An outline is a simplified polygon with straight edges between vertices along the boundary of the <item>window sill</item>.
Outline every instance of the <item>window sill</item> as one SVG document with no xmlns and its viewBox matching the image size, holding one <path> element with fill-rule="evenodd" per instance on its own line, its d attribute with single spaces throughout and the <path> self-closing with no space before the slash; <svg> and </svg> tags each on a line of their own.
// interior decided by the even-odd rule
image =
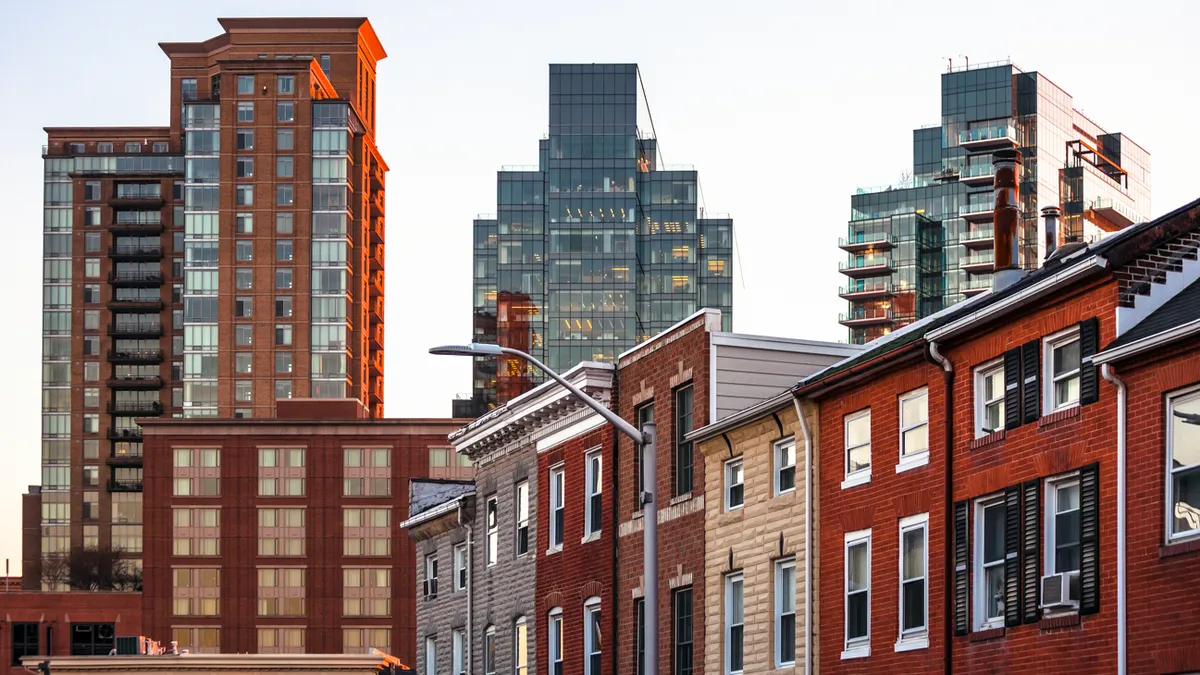
<svg viewBox="0 0 1200 675">
<path fill-rule="evenodd" d="M 734 506 L 726 506 L 724 509 L 724 513 L 727 514 L 740 513 L 744 508 L 744 503 Z"/>
<path fill-rule="evenodd" d="M 796 488 L 791 488 L 786 490 L 780 491 L 775 491 L 773 494 L 773 498 L 783 497 L 797 493 L 796 492 Z"/>
<path fill-rule="evenodd" d="M 1161 546 L 1159 549 L 1159 557 L 1163 558 L 1192 553 L 1200 551 L 1200 538 L 1192 538 L 1194 539 L 1183 540 Z"/>
<path fill-rule="evenodd" d="M 901 473 L 907 471 L 916 469 L 929 464 L 929 452 L 924 452 L 920 454 L 901 458 L 896 467 L 896 473 Z"/>
<path fill-rule="evenodd" d="M 594 541 L 598 541 L 601 536 L 601 531 L 597 531 L 589 534 L 585 536 L 581 539 L 581 544 L 586 544 Z"/>
<path fill-rule="evenodd" d="M 1069 611 L 1071 612 L 1050 616 L 1046 616 L 1039 621 L 1039 629 L 1046 630 L 1063 627 L 1076 626 L 1080 624 L 1080 614 L 1076 611 Z"/>
<path fill-rule="evenodd" d="M 868 469 L 847 476 L 841 484 L 841 489 L 845 489 L 869 483 L 871 480 L 871 471 Z"/>
<path fill-rule="evenodd" d="M 673 506 L 692 500 L 692 494 L 690 491 L 672 498 L 668 503 L 668 506 Z"/>
<path fill-rule="evenodd" d="M 974 450 L 1006 439 L 1006 429 L 1001 429 L 985 435 L 977 437 L 970 442 L 969 449 Z"/>
<path fill-rule="evenodd" d="M 633 512 L 631 516 L 631 520 L 635 520 L 640 519 L 644 517 L 644 510 L 640 509 Z"/>
<path fill-rule="evenodd" d="M 1053 425 L 1065 420 L 1078 418 L 1080 413 L 1080 409 L 1079 405 L 1073 405 L 1072 407 L 1048 414 L 1041 417 L 1038 421 L 1038 426 L 1039 430 L 1045 427 Z"/>
<path fill-rule="evenodd" d="M 991 628 L 981 628 L 970 633 L 968 637 L 970 642 L 979 642 L 1002 638 L 1005 636 L 1006 628 L 1003 626 Z"/>
<path fill-rule="evenodd" d="M 545 555 L 548 556 L 561 553 L 563 548 L 559 547 L 555 548 L 549 548 L 545 551 Z"/>
<path fill-rule="evenodd" d="M 870 645 L 868 644 L 848 648 L 841 653 L 841 660 L 847 660 L 863 658 L 868 658 L 870 655 Z"/>
<path fill-rule="evenodd" d="M 903 652 L 929 648 L 929 639 L 927 634 L 919 636 L 915 636 L 902 639 L 895 644 L 895 652 Z"/>
</svg>

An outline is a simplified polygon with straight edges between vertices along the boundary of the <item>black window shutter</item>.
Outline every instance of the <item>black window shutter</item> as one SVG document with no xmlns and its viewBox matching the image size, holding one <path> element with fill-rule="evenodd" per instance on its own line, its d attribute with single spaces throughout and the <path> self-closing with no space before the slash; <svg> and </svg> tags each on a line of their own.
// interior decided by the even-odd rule
<svg viewBox="0 0 1200 675">
<path fill-rule="evenodd" d="M 1081 366 L 1080 375 L 1080 404 L 1085 405 L 1097 402 L 1099 395 L 1098 368 L 1092 362 L 1092 358 L 1099 349 L 1099 331 L 1098 318 L 1092 317 L 1081 322 L 1079 326 Z"/>
<path fill-rule="evenodd" d="M 1100 580 L 1099 541 L 1100 537 L 1099 516 L 1099 468 L 1096 462 L 1080 469 L 1080 594 L 1080 614 L 1091 614 L 1099 611 L 1100 599 Z"/>
<path fill-rule="evenodd" d="M 1040 416 L 1040 390 L 1039 386 L 1040 354 L 1041 347 L 1040 340 L 1035 339 L 1021 347 L 1022 391 L 1022 411 L 1023 423 L 1029 423 L 1036 422 Z"/>
<path fill-rule="evenodd" d="M 968 502 L 964 500 L 954 504 L 954 630 L 956 636 L 963 636 L 969 633 L 969 608 L 968 604 L 969 590 L 969 551 L 968 528 Z"/>
<path fill-rule="evenodd" d="M 1014 348 L 1004 353 L 1004 379 L 1005 383 L 1004 404 L 1004 429 L 1016 429 L 1021 423 L 1020 394 L 1020 348 Z"/>
<path fill-rule="evenodd" d="M 1040 481 L 1035 479 L 1027 482 L 1023 485 L 1022 506 L 1022 521 L 1023 525 L 1022 540 L 1022 574 L 1022 619 L 1024 623 L 1034 623 L 1039 621 L 1041 617 L 1039 606 L 1040 596 L 1040 568 L 1041 564 L 1040 543 L 1040 493 L 1041 488 Z"/>
<path fill-rule="evenodd" d="M 1021 596 L 1019 551 L 1021 546 L 1020 509 L 1020 485 L 1014 485 L 1005 489 L 1005 517 L 1004 608 L 1005 626 L 1010 627 L 1021 625 L 1021 615 L 1020 600 Z"/>
</svg>

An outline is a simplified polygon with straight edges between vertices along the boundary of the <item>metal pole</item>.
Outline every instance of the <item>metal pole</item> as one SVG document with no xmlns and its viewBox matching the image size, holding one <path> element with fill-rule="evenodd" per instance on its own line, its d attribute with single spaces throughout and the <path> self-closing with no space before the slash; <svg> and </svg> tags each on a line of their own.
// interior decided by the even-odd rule
<svg viewBox="0 0 1200 675">
<path fill-rule="evenodd" d="M 642 454 L 644 483 L 641 498 L 642 502 L 644 533 L 643 556 L 643 596 L 644 618 L 642 630 L 645 655 L 644 675 L 657 675 L 659 658 L 658 639 L 658 620 L 659 608 L 657 594 L 658 584 L 657 535 L 657 503 L 655 495 L 657 490 L 656 455 L 656 425 L 653 421 L 644 423 L 641 430 L 644 441 L 639 447 Z"/>
</svg>

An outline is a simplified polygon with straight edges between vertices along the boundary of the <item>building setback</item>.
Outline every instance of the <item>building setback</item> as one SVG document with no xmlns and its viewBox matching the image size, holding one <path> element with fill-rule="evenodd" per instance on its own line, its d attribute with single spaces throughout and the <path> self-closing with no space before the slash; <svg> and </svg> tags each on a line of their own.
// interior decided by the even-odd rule
<svg viewBox="0 0 1200 675">
<path fill-rule="evenodd" d="M 224 33 L 201 43 L 161 43 L 172 70 L 166 125 L 154 127 L 48 127 L 45 147 L 42 474 L 39 496 L 25 501 L 41 514 L 41 535 L 25 538 L 23 574 L 26 588 L 42 588 L 41 559 L 88 547 L 117 548 L 141 563 L 142 418 L 162 416 L 207 417 L 270 417 L 276 400 L 298 397 L 358 399 L 374 417 L 382 417 L 384 178 L 387 166 L 376 147 L 375 72 L 385 52 L 366 18 L 220 19 Z"/>
<path fill-rule="evenodd" d="M 820 632 L 820 667 L 838 672 L 1016 672 L 1049 668 L 1060 671 L 1117 672 L 1122 657 L 1132 674 L 1190 671 L 1200 665 L 1200 652 L 1190 647 L 1200 628 L 1184 585 L 1195 578 L 1186 562 L 1196 549 L 1195 434 L 1190 430 L 1193 389 L 1198 382 L 1192 340 L 1178 341 L 1181 326 L 1194 327 L 1200 245 L 1199 201 L 1092 243 L 1063 246 L 1040 267 L 993 291 L 932 315 L 869 345 L 863 353 L 802 381 L 793 393 L 820 406 Z M 1153 607 L 1170 596 L 1172 640 L 1164 643 Z M 1124 392 L 1115 384 L 1125 370 Z"/>
<path fill-rule="evenodd" d="M 518 348 L 542 360 L 559 373 L 583 361 L 612 362 L 619 353 L 675 324 L 704 306 L 722 310 L 725 331 L 732 327 L 732 220 L 726 215 L 706 213 L 700 197 L 698 173 L 690 166 L 673 167 L 662 163 L 638 68 L 635 64 L 552 64 L 549 69 L 549 134 L 539 142 L 538 164 L 526 167 L 506 167 L 497 174 L 497 212 L 474 220 L 474 340 Z M 539 383 L 540 373 L 518 359 L 476 359 L 474 368 L 473 404 L 477 416 Z"/>
<path fill-rule="evenodd" d="M 430 469 L 432 459 L 449 453 L 446 436 L 465 422 L 453 419 L 370 419 L 359 400 L 282 400 L 274 419 L 145 419 L 147 451 L 145 484 L 147 525 L 143 631 L 201 653 L 361 653 L 376 647 L 410 664 L 415 662 L 415 545 L 397 526 L 408 516 L 410 479 L 453 476 L 454 468 Z"/>
<path fill-rule="evenodd" d="M 1025 72 L 1009 62 L 951 67 L 941 78 L 941 124 L 913 131 L 913 167 L 897 184 L 879 188 L 861 188 L 851 198 L 852 212 L 846 235 L 838 244 L 848 255 L 838 267 L 847 278 L 838 295 L 848 301 L 848 311 L 839 318 L 854 344 L 861 344 L 991 288 L 993 256 L 992 151 L 1018 148 L 1025 159 L 1020 181 L 1019 263 L 1026 271 L 1038 267 L 1048 247 L 1039 224 L 1039 209 L 1056 206 L 1063 213 L 1057 244 L 1090 241 L 1147 219 L 1150 213 L 1150 155 L 1123 133 L 1109 133 L 1074 107 L 1073 97 L 1040 72 Z"/>
</svg>

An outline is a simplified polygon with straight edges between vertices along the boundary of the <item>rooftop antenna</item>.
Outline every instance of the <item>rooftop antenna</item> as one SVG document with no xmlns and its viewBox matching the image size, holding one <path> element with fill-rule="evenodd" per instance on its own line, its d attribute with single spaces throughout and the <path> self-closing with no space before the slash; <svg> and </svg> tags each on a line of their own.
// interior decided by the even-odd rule
<svg viewBox="0 0 1200 675">
<path fill-rule="evenodd" d="M 948 63 L 948 67 L 947 72 L 952 72 L 953 70 L 953 61 L 951 57 L 943 57 L 947 59 Z"/>
<path fill-rule="evenodd" d="M 964 55 L 958 55 L 965 60 L 965 69 L 969 70 L 969 57 Z"/>
</svg>

